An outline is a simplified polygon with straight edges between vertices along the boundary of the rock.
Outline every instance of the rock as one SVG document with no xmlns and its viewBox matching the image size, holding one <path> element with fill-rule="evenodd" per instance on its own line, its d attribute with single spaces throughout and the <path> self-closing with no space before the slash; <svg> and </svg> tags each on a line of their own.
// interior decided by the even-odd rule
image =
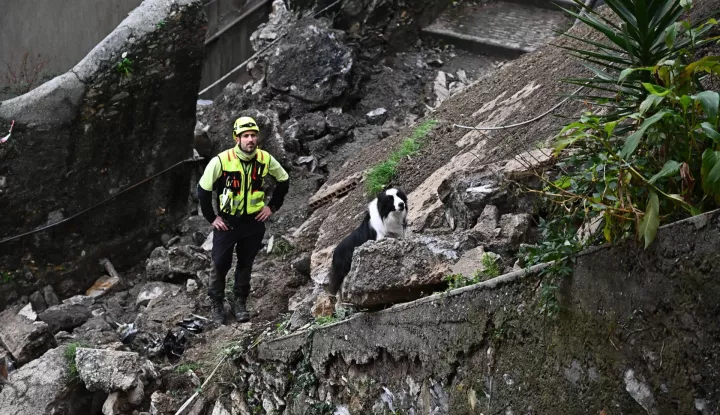
<svg viewBox="0 0 720 415">
<path fill-rule="evenodd" d="M 170 281 L 183 278 L 195 278 L 199 271 L 205 270 L 211 266 L 209 257 L 197 248 L 190 246 L 185 245 L 181 246 L 174 246 L 169 248 L 159 247 L 154 250 L 146 262 L 147 280 L 166 281 Z"/>
<path fill-rule="evenodd" d="M 335 298 L 328 294 L 324 293 L 319 295 L 319 296 L 313 305 L 311 309 L 311 313 L 313 317 L 327 316 L 331 316 L 335 311 Z"/>
<path fill-rule="evenodd" d="M 327 22 L 307 18 L 299 21 L 295 26 L 289 29 L 289 35 L 281 40 L 270 55 L 267 67 L 267 82 L 274 89 L 311 104 L 319 106 L 326 105 L 343 94 L 349 87 L 348 78 L 353 65 L 352 50 L 341 42 L 345 33 L 330 28 Z"/>
<path fill-rule="evenodd" d="M 52 287 L 53 286 L 48 285 L 43 288 L 43 296 L 47 307 L 49 307 L 60 304 L 60 302 Z"/>
<path fill-rule="evenodd" d="M 524 213 L 519 214 L 506 214 L 501 216 L 500 223 L 501 232 L 498 236 L 501 244 L 508 249 L 517 249 L 522 242 L 524 242 L 531 225 L 532 219 L 531 215 Z"/>
<path fill-rule="evenodd" d="M 50 331 L 47 323 L 40 321 L 33 322 L 22 316 L 19 316 L 16 309 L 9 308 L 0 314 L 0 342 L 11 354 L 18 365 L 24 364 L 40 356 L 49 349 L 56 346 L 57 342 Z"/>
<path fill-rule="evenodd" d="M 206 238 L 212 231 L 213 227 L 203 216 L 198 215 L 194 215 L 185 220 L 180 226 L 179 230 L 182 236 L 178 243 L 180 245 L 195 245 L 200 246 L 204 242 Z"/>
<path fill-rule="evenodd" d="M 112 277 L 108 276 L 101 276 L 91 287 L 86 290 L 86 296 L 96 298 L 101 296 L 111 291 L 120 284 L 121 280 L 120 278 L 116 276 Z"/>
<path fill-rule="evenodd" d="M 173 398 L 163 393 L 156 391 L 151 396 L 150 415 L 164 415 L 168 414 L 175 413 L 175 407 L 177 406 Z"/>
<path fill-rule="evenodd" d="M 29 300 L 32 305 L 32 308 L 35 313 L 43 312 L 48 306 L 43 295 L 40 291 L 36 291 L 30 296 Z"/>
<path fill-rule="evenodd" d="M 165 294 L 176 295 L 181 290 L 180 286 L 172 284 L 160 282 L 150 282 L 143 285 L 136 300 L 136 306 L 146 306 L 149 302 L 158 298 Z"/>
<path fill-rule="evenodd" d="M 0 392 L 0 410 L 3 414 L 24 415 L 31 415 L 64 413 L 81 413 L 77 411 L 60 410 L 60 406 L 73 405 L 72 399 L 68 400 L 70 393 L 70 388 L 67 381 L 68 377 L 68 365 L 64 355 L 64 347 L 53 349 L 36 359 L 10 374 L 9 381 L 15 385 L 25 385 L 20 393 L 12 387 L 5 387 Z"/>
<path fill-rule="evenodd" d="M 94 298 L 92 297 L 81 295 L 77 295 L 63 300 L 62 304 L 78 305 L 82 305 L 86 307 L 89 307 L 94 304 Z"/>
<path fill-rule="evenodd" d="M 196 121 L 194 132 L 194 147 L 200 156 L 205 157 L 213 157 L 215 154 L 212 153 L 213 149 L 213 144 L 208 134 L 210 127 L 209 125 L 204 125 L 201 121 Z"/>
<path fill-rule="evenodd" d="M 139 406 L 142 402 L 145 396 L 144 383 L 141 381 L 136 383 L 138 384 L 127 393 L 127 400 L 129 404 L 135 406 Z"/>
<path fill-rule="evenodd" d="M 267 22 L 260 25 L 256 31 L 251 34 L 250 40 L 253 50 L 259 51 L 281 35 L 287 32 L 287 28 L 293 16 L 287 9 L 284 2 L 280 0 L 276 0 L 272 2 L 272 11 L 269 16 Z"/>
<path fill-rule="evenodd" d="M 281 125 L 278 114 L 272 110 L 263 110 L 250 109 L 243 111 L 243 115 L 253 117 L 257 123 L 260 130 L 259 134 L 259 146 L 270 153 L 274 157 L 283 165 L 289 165 L 291 159 L 285 147 L 285 143 L 283 136 L 280 132 Z"/>
<path fill-rule="evenodd" d="M 0 377 L 4 379 L 8 379 L 9 373 L 15 369 L 14 366 L 12 356 L 9 351 L 8 351 L 0 345 Z M 0 386 L 0 390 L 2 390 L 2 386 Z"/>
<path fill-rule="evenodd" d="M 311 253 L 305 252 L 291 261 L 291 266 L 302 275 L 307 277 L 311 276 L 310 275 Z"/>
<path fill-rule="evenodd" d="M 473 237 L 481 241 L 491 241 L 496 235 L 496 230 L 499 226 L 500 216 L 499 209 L 493 205 L 486 205 L 478 220 L 476 225 L 469 232 Z"/>
<path fill-rule="evenodd" d="M 186 290 L 188 293 L 192 293 L 196 291 L 197 291 L 198 287 L 197 281 L 193 279 L 189 279 L 186 283 Z"/>
<path fill-rule="evenodd" d="M 93 391 L 99 390 L 109 393 L 120 391 L 126 392 L 135 387 L 140 382 L 139 378 L 146 366 L 152 368 L 152 363 L 144 360 L 137 353 L 108 350 L 81 348 L 76 349 L 76 363 L 79 376 L 88 390 Z"/>
<path fill-rule="evenodd" d="M 447 87 L 446 75 L 443 71 L 439 71 L 434 82 L 434 91 L 436 95 L 436 101 L 435 105 L 436 107 L 446 100 L 450 97 L 450 93 Z"/>
<path fill-rule="evenodd" d="M 231 413 L 225 409 L 223 405 L 220 400 L 217 400 L 212 412 L 212 415 L 231 415 Z"/>
<path fill-rule="evenodd" d="M 103 415 L 121 415 L 124 413 L 123 409 L 123 401 L 120 397 L 120 392 L 114 392 L 109 394 L 104 403 L 102 407 L 102 411 Z"/>
<path fill-rule="evenodd" d="M 367 113 L 366 116 L 368 123 L 375 125 L 381 125 L 387 120 L 388 116 L 388 111 L 384 108 L 378 108 L 374 110 Z"/>
<path fill-rule="evenodd" d="M 85 305 L 79 304 L 71 304 L 65 303 L 60 305 L 51 307 L 38 315 L 38 319 L 48 324 L 49 328 L 52 333 L 56 333 L 63 330 L 68 332 L 75 328 L 80 326 L 92 317 L 92 313 Z"/>
<path fill-rule="evenodd" d="M 351 269 L 342 287 L 342 297 L 344 301 L 363 307 L 373 307 L 415 300 L 425 293 L 430 293 L 443 283 L 443 277 L 448 273 L 447 252 L 437 246 L 429 247 L 427 241 L 412 237 L 404 239 L 388 239 L 364 244 L 355 250 Z"/>
<path fill-rule="evenodd" d="M 213 232 L 211 232 L 206 238 L 204 242 L 202 243 L 201 248 L 204 252 L 211 252 L 213 247 Z"/>
<path fill-rule="evenodd" d="M 326 121 L 327 129 L 328 133 L 335 135 L 342 136 L 346 135 L 350 131 L 357 125 L 357 120 L 353 116 L 344 113 L 340 113 L 328 112 L 326 115 Z"/>
<path fill-rule="evenodd" d="M 553 149 L 536 149 L 534 150 L 522 153 L 515 156 L 504 164 L 501 169 L 506 179 L 511 180 L 521 180 L 533 175 L 538 171 L 551 165 L 554 162 Z"/>
<path fill-rule="evenodd" d="M 190 409 L 187 413 L 187 415 L 206 415 L 206 410 L 207 402 L 205 398 L 201 396 L 199 396 L 194 403 Z M 231 413 L 234 415 L 237 415 L 236 411 Z M 250 414 L 248 411 L 248 415 Z M 241 415 L 245 415 L 244 413 Z"/>
<path fill-rule="evenodd" d="M 31 321 L 36 321 L 37 319 L 37 315 L 33 309 L 32 307 L 32 303 L 29 303 L 23 307 L 17 314 L 26 318 Z"/>
<path fill-rule="evenodd" d="M 312 141 L 325 135 L 326 129 L 326 122 L 325 115 L 321 112 L 313 112 L 306 114 L 298 120 L 297 134 L 296 137 L 302 142 Z"/>
</svg>

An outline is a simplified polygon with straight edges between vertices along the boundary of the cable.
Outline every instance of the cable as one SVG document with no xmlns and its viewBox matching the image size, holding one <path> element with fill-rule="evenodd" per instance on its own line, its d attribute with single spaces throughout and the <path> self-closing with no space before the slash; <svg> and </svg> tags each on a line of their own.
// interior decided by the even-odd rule
<svg viewBox="0 0 720 415">
<path fill-rule="evenodd" d="M 152 180 L 184 163 L 192 162 L 204 160 L 203 156 L 196 158 L 192 158 L 181 161 L 173 165 L 158 173 L 128 187 L 90 207 L 83 210 L 67 218 L 60 221 L 17 235 L 0 240 L 0 244 L 3 244 L 54 227 L 69 221 L 97 208 L 98 207 L 135 188 L 147 182 Z"/>
<path fill-rule="evenodd" d="M 524 121 L 519 123 L 501 126 L 485 127 L 475 127 L 456 124 L 453 124 L 453 127 L 465 129 L 476 130 L 499 130 L 516 127 L 528 124 L 536 121 L 544 117 L 552 112 L 569 100 L 573 96 L 579 93 L 585 86 L 585 84 L 574 91 L 571 95 L 567 97 L 551 108 L 547 111 L 529 120 Z"/>
</svg>

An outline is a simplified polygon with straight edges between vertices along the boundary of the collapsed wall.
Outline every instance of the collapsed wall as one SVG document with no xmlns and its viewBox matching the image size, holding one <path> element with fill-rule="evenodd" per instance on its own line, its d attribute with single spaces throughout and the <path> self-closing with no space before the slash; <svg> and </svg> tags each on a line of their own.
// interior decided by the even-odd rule
<svg viewBox="0 0 720 415">
<path fill-rule="evenodd" d="M 4 130 L 14 119 L 15 125 L 10 140 L 0 146 L 0 240 L 58 222 L 91 207 L 107 198 L 192 156 L 196 102 L 204 51 L 205 19 L 200 0 L 149 0 L 144 2 L 72 69 L 22 96 L 0 103 L 0 125 Z M 109 255 L 121 266 L 134 263 L 141 255 L 149 252 L 159 233 L 173 225 L 187 213 L 190 171 L 187 165 L 180 166 L 88 213 L 52 229 L 2 243 L 0 247 L 0 270 L 4 274 L 0 288 L 0 309 L 39 284 L 56 284 L 60 292 L 74 292 L 74 285 L 84 288 L 98 275 L 83 270 L 84 265 L 97 266 L 98 256 Z"/>
<path fill-rule="evenodd" d="M 607 246 L 589 250 L 578 257 L 572 276 L 563 281 L 560 298 L 561 312 L 556 319 L 547 319 L 537 310 L 541 295 L 539 267 L 498 277 L 488 281 L 400 305 L 375 313 L 363 313 L 336 324 L 259 344 L 257 353 L 240 361 L 248 376 L 245 397 L 249 406 L 271 403 L 274 409 L 287 408 L 285 413 L 300 414 L 313 410 L 345 407 L 350 413 L 380 412 L 458 414 L 481 413 L 651 413 L 714 413 L 718 411 L 720 379 L 713 363 L 720 350 L 720 331 L 717 327 L 720 266 L 720 210 L 662 227 L 654 244 L 645 250 L 630 241 L 618 246 Z"/>
</svg>

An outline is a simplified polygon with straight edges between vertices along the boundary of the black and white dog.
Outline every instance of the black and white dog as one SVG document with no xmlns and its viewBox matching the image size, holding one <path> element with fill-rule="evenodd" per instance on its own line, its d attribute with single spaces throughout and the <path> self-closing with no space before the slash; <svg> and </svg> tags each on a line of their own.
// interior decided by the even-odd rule
<svg viewBox="0 0 720 415">
<path fill-rule="evenodd" d="M 401 238 L 405 237 L 407 210 L 408 212 L 407 197 L 401 189 L 391 188 L 380 192 L 374 200 L 368 204 L 366 215 L 361 225 L 341 241 L 333 251 L 332 265 L 329 276 L 329 283 L 328 290 L 333 296 L 337 293 L 345 277 L 350 271 L 353 253 L 355 248 L 370 240 L 380 240 L 386 237 Z"/>
</svg>

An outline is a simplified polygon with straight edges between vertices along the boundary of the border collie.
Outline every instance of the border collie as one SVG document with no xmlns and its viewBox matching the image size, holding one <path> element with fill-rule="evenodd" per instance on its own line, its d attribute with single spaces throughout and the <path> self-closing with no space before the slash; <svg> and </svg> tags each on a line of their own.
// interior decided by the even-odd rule
<svg viewBox="0 0 720 415">
<path fill-rule="evenodd" d="M 366 215 L 360 226 L 347 236 L 338 244 L 333 253 L 332 264 L 329 276 L 328 292 L 334 296 L 339 290 L 345 277 L 350 271 L 353 253 L 355 248 L 370 240 L 380 240 L 386 237 L 401 238 L 405 237 L 407 209 L 407 197 L 401 189 L 391 188 L 380 192 L 374 200 L 368 204 Z"/>
</svg>

